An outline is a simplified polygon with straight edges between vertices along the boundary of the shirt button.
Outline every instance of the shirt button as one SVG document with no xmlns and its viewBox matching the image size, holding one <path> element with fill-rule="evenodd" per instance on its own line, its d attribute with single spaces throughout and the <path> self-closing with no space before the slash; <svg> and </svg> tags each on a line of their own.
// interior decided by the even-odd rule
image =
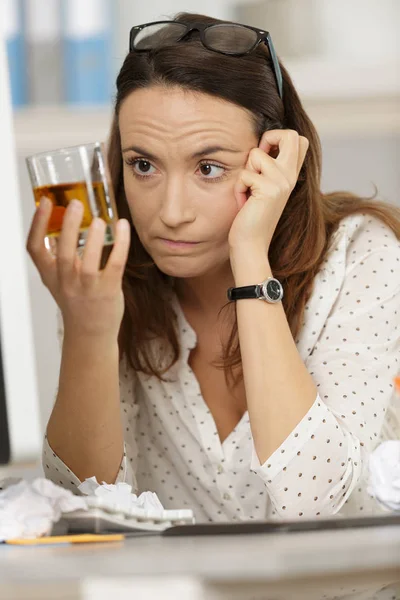
<svg viewBox="0 0 400 600">
<path fill-rule="evenodd" d="M 229 500 L 231 500 L 231 496 L 227 493 L 224 493 L 223 498 L 228 501 Z"/>
<path fill-rule="evenodd" d="M 224 470 L 222 465 L 220 463 L 217 468 L 217 470 L 218 474 L 222 474 Z"/>
</svg>

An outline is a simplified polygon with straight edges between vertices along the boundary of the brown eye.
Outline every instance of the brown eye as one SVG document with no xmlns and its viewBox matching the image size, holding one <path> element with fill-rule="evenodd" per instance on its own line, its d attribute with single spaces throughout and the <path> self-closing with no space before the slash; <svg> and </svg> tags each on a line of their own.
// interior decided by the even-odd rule
<svg viewBox="0 0 400 600">
<path fill-rule="evenodd" d="M 140 172 L 145 173 L 146 173 L 150 170 L 151 166 L 151 165 L 148 161 L 144 160 L 139 160 L 135 163 L 138 167 Z"/>
<path fill-rule="evenodd" d="M 148 178 L 149 176 L 154 174 L 154 171 L 150 170 L 155 168 L 153 166 L 148 160 L 141 158 L 135 158 L 133 159 L 128 159 L 126 162 L 131 168 L 133 172 L 136 177 Z"/>
<path fill-rule="evenodd" d="M 226 168 L 216 164 L 206 162 L 199 165 L 199 169 L 201 174 L 205 180 L 216 181 L 220 180 L 226 173 Z"/>
<path fill-rule="evenodd" d="M 200 169 L 202 173 L 202 174 L 206 176 L 210 174 L 212 169 L 212 165 L 204 164 L 206 165 L 201 165 Z"/>
</svg>

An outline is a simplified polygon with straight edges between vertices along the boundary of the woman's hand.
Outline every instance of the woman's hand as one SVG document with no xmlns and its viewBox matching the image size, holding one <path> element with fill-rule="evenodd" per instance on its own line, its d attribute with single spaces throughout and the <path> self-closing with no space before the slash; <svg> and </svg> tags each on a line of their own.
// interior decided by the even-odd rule
<svg viewBox="0 0 400 600">
<path fill-rule="evenodd" d="M 82 259 L 77 256 L 77 242 L 83 214 L 83 204 L 78 201 L 71 202 L 66 210 L 60 235 L 57 244 L 57 256 L 53 257 L 43 244 L 52 209 L 52 203 L 44 197 L 34 215 L 27 242 L 27 249 L 40 274 L 42 280 L 56 301 L 63 315 L 65 332 L 77 336 L 103 336 L 117 338 L 124 310 L 124 302 L 122 290 L 122 279 L 128 254 L 130 239 L 130 225 L 125 219 L 119 220 L 116 226 L 116 239 L 105 269 L 100 271 L 100 264 L 106 225 L 102 219 L 95 218 L 90 227 Z"/>
<path fill-rule="evenodd" d="M 250 151 L 246 167 L 241 172 L 234 189 L 236 199 L 239 212 L 234 220 L 229 233 L 229 244 L 232 252 L 240 248 L 255 248 L 268 256 L 269 247 L 275 230 L 284 208 L 296 184 L 309 144 L 308 140 L 293 130 L 270 130 L 263 134 L 258 148 L 254 148 Z M 280 150 L 278 155 L 275 159 L 269 154 L 274 148 Z"/>
</svg>

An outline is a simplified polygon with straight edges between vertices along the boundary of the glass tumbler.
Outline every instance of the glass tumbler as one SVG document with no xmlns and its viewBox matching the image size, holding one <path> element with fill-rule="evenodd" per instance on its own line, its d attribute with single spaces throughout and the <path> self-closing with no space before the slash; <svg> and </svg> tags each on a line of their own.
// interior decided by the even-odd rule
<svg viewBox="0 0 400 600">
<path fill-rule="evenodd" d="M 118 219 L 115 201 L 106 155 L 104 143 L 95 142 L 82 145 L 47 151 L 27 157 L 26 161 L 36 205 L 40 203 L 41 198 L 45 196 L 52 202 L 53 207 L 48 227 L 46 243 L 47 247 L 52 247 L 55 240 L 60 234 L 65 211 L 69 203 L 74 199 L 82 202 L 84 209 L 78 240 L 78 249 L 84 248 L 89 227 L 94 217 L 101 217 L 106 223 L 104 245 L 113 245 L 115 237 L 115 225 Z"/>
</svg>

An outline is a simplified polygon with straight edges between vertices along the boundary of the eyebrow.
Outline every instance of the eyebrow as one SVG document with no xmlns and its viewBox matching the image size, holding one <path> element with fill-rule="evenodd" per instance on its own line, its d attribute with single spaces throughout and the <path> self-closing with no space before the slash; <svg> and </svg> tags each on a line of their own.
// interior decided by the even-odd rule
<svg viewBox="0 0 400 600">
<path fill-rule="evenodd" d="M 193 159 L 199 158 L 202 156 L 213 154 L 220 152 L 224 152 L 237 153 L 241 152 L 241 149 L 221 147 L 223 146 L 212 145 L 214 146 L 208 146 L 192 154 L 191 157 Z M 122 150 L 122 153 L 125 153 L 129 151 L 133 151 L 140 155 L 148 157 L 151 160 L 156 160 L 157 158 L 152 154 L 148 152 L 142 148 L 133 145 Z"/>
</svg>

